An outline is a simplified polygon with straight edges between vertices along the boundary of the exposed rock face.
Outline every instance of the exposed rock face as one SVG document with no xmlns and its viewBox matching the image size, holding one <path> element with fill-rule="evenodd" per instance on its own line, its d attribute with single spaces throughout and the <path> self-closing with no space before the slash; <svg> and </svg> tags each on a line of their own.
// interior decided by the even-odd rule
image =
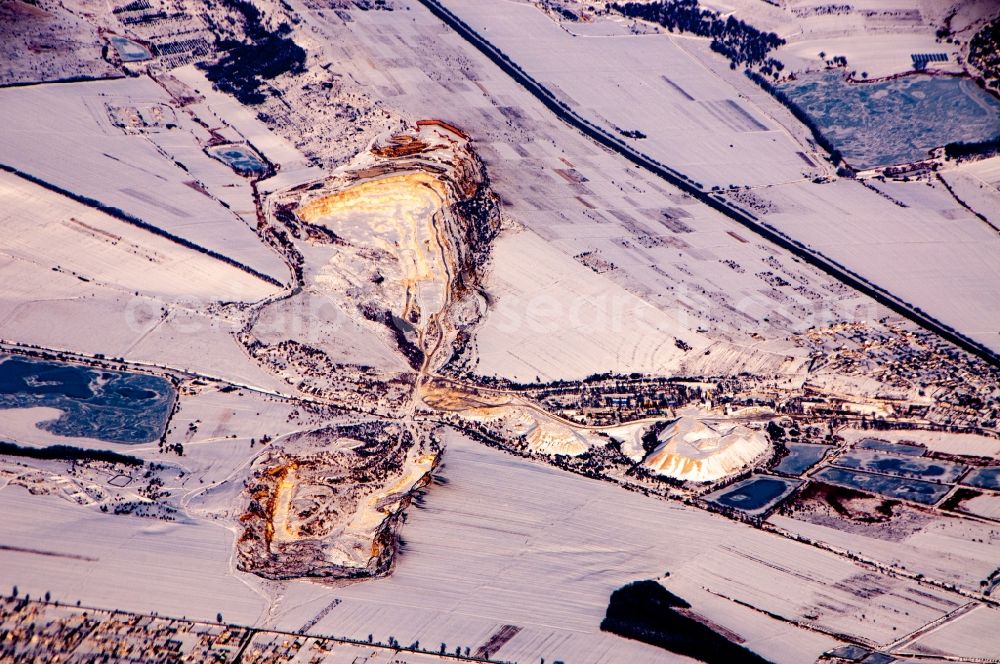
<svg viewBox="0 0 1000 664">
<path fill-rule="evenodd" d="M 402 426 L 375 421 L 366 424 L 318 430 L 295 436 L 265 452 L 255 461 L 244 491 L 246 507 L 240 519 L 244 530 L 237 543 L 238 568 L 268 578 L 283 579 L 307 576 L 347 578 L 382 575 L 390 570 L 395 548 L 395 527 L 413 492 L 428 482 L 439 456 L 436 444 L 419 442 Z"/>
<path fill-rule="evenodd" d="M 770 444 L 763 433 L 739 424 L 712 422 L 685 415 L 665 428 L 658 437 L 661 442 L 642 464 L 655 473 L 677 479 L 703 482 L 721 479 L 762 458 L 770 449 Z"/>
<path fill-rule="evenodd" d="M 389 332 L 414 369 L 436 370 L 453 355 L 479 317 L 475 312 L 479 284 L 491 245 L 500 227 L 499 207 L 483 166 L 463 133 L 444 123 L 423 120 L 412 134 L 395 135 L 385 146 L 377 146 L 350 171 L 319 190 L 308 192 L 297 204 L 297 218 L 309 225 L 326 228 L 341 241 L 340 248 L 316 274 L 316 288 L 350 298 L 362 317 Z"/>
</svg>

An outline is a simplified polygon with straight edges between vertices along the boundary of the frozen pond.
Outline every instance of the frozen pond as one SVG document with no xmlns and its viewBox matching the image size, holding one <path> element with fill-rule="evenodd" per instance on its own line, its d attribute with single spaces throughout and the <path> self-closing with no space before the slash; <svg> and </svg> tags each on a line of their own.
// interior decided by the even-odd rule
<svg viewBox="0 0 1000 664">
<path fill-rule="evenodd" d="M 799 475 L 813 466 L 823 458 L 830 448 L 824 445 L 798 443 L 787 443 L 789 452 L 773 470 L 777 472 L 790 475 Z"/>
<path fill-rule="evenodd" d="M 209 147 L 206 152 L 212 157 L 221 161 L 229 166 L 238 173 L 254 175 L 264 173 L 266 168 L 262 160 L 253 149 L 246 145 L 232 144 Z"/>
<path fill-rule="evenodd" d="M 903 499 L 929 505 L 935 504 L 950 490 L 951 486 L 919 480 L 899 478 L 844 469 L 830 466 L 817 471 L 813 477 L 838 485 L 878 494 L 891 498 Z"/>
<path fill-rule="evenodd" d="M 917 445 L 895 443 L 878 439 L 869 438 L 865 438 L 857 444 L 857 448 L 869 449 L 874 450 L 909 456 L 922 456 L 926 451 L 925 447 Z"/>
<path fill-rule="evenodd" d="M 174 401 L 174 390 L 168 381 L 157 376 L 94 369 L 78 365 L 0 356 L 0 409 L 49 407 L 61 410 L 63 414 L 57 419 L 40 423 L 39 427 L 60 436 L 93 438 L 109 442 L 130 443 L 147 443 L 158 439 L 162 435 Z"/>
<path fill-rule="evenodd" d="M 706 499 L 718 505 L 735 509 L 752 514 L 761 512 L 771 507 L 789 494 L 801 483 L 797 480 L 793 480 L 771 476 L 759 475 L 735 484 L 708 495 Z"/>
<path fill-rule="evenodd" d="M 777 86 L 806 112 L 851 166 L 862 169 L 918 161 L 928 157 L 928 150 L 956 141 L 980 141 L 1000 135 L 1000 103 L 969 79 L 946 76 L 911 75 L 887 81 L 868 83 L 848 83 L 840 70 L 801 75 L 798 80 Z"/>
<path fill-rule="evenodd" d="M 832 462 L 837 466 L 903 477 L 953 483 L 968 468 L 962 464 L 908 456 L 901 456 L 865 450 L 854 450 L 843 455 Z"/>
<path fill-rule="evenodd" d="M 1000 490 L 1000 467 L 989 467 L 976 469 L 969 473 L 962 483 L 972 486 L 989 489 Z"/>
<path fill-rule="evenodd" d="M 123 62 L 137 62 L 151 59 L 152 55 L 146 47 L 141 44 L 120 36 L 113 36 L 110 40 Z"/>
</svg>

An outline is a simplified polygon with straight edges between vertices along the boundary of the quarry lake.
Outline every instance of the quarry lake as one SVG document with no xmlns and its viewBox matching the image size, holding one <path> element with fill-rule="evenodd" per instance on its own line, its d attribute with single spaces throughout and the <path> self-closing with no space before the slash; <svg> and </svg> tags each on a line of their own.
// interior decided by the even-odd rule
<svg viewBox="0 0 1000 664">
<path fill-rule="evenodd" d="M 119 57 L 125 62 L 137 62 L 151 59 L 152 55 L 146 47 L 139 43 L 123 37 L 117 36 L 113 36 L 110 40 L 111 44 L 118 53 Z"/>
<path fill-rule="evenodd" d="M 740 510 L 749 513 L 755 513 L 763 511 L 778 502 L 794 490 L 800 483 L 799 481 L 769 476 L 759 475 L 722 489 L 705 497 L 710 501 L 722 506 Z"/>
<path fill-rule="evenodd" d="M 831 448 L 829 446 L 813 444 L 791 443 L 787 445 L 788 453 L 773 470 L 777 472 L 789 475 L 799 475 L 819 462 Z"/>
<path fill-rule="evenodd" d="M 862 440 L 858 443 L 857 448 L 862 449 L 867 449 L 908 456 L 922 456 L 926 451 L 925 446 L 914 444 L 903 444 L 890 442 L 878 439 L 867 438 Z"/>
<path fill-rule="evenodd" d="M 831 466 L 816 472 L 813 477 L 821 479 L 833 484 L 878 494 L 891 498 L 903 499 L 929 505 L 935 504 L 939 500 L 951 489 L 948 485 L 907 478 L 906 479 L 844 469 Z"/>
<path fill-rule="evenodd" d="M 212 157 L 221 161 L 238 173 L 255 174 L 261 174 L 266 171 L 266 167 L 254 150 L 247 146 L 236 144 L 226 144 L 209 148 L 205 151 Z"/>
<path fill-rule="evenodd" d="M 978 468 L 969 473 L 963 482 L 965 484 L 982 488 L 996 490 L 1000 490 L 1000 467 L 988 467 L 986 468 Z"/>
<path fill-rule="evenodd" d="M 1000 135 L 1000 102 L 967 78 L 918 74 L 877 82 L 848 82 L 841 70 L 801 75 L 797 80 L 776 86 L 805 112 L 852 167 L 860 169 L 919 161 L 928 157 L 928 151 L 951 142 L 972 142 L 985 140 Z"/>
<path fill-rule="evenodd" d="M 856 450 L 840 456 L 834 463 L 841 467 L 901 477 L 948 482 L 953 482 L 965 472 L 968 467 L 957 463 L 907 456 L 897 456 L 865 450 Z"/>
<path fill-rule="evenodd" d="M 78 365 L 0 356 L 0 409 L 48 407 L 63 411 L 57 419 L 40 423 L 40 428 L 60 436 L 96 438 L 103 441 L 134 444 L 154 441 L 162 435 L 175 398 L 174 389 L 168 381 L 157 376 L 95 369 Z"/>
</svg>

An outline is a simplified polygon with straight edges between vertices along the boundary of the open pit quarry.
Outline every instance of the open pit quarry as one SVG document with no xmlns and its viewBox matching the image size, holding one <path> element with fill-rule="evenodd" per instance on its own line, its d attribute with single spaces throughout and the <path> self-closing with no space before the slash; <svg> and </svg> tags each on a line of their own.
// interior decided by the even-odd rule
<svg viewBox="0 0 1000 664">
<path fill-rule="evenodd" d="M 503 217 L 485 168 L 467 135 L 447 123 L 423 120 L 408 130 L 387 136 L 329 177 L 272 194 L 266 199 L 275 237 L 282 238 L 285 254 L 297 271 L 299 284 L 284 296 L 268 300 L 251 311 L 238 339 L 263 368 L 317 401 L 378 418 L 378 434 L 316 432 L 264 452 L 253 463 L 242 500 L 241 535 L 237 545 L 240 568 L 268 578 L 322 577 L 351 578 L 382 575 L 391 570 L 400 515 L 415 490 L 427 484 L 443 450 L 426 442 L 444 424 L 515 454 L 539 458 L 582 474 L 622 482 L 640 482 L 644 489 L 698 493 L 706 486 L 763 465 L 775 451 L 762 426 L 775 411 L 753 405 L 761 398 L 795 399 L 794 387 L 779 390 L 762 379 L 724 385 L 707 378 L 697 390 L 727 390 L 729 406 L 715 408 L 689 395 L 672 407 L 650 408 L 610 377 L 605 385 L 570 396 L 558 386 L 505 385 L 473 373 L 480 348 L 476 334 L 503 293 L 491 292 L 491 250 L 501 232 L 518 233 Z M 360 332 L 354 346 L 340 349 L 343 326 L 311 339 L 273 323 L 299 308 L 314 312 L 317 300 L 334 312 L 335 326 L 349 325 Z M 630 379 L 665 394 L 678 395 L 668 376 L 633 374 Z M 564 399 L 545 404 L 539 398 L 546 389 Z M 617 394 L 614 401 L 592 399 L 603 391 Z M 613 403 L 634 402 L 628 414 Z M 842 402 L 846 397 L 827 387 L 825 391 Z"/>
<path fill-rule="evenodd" d="M 396 134 L 381 146 L 377 145 L 345 174 L 306 194 L 295 212 L 300 221 L 326 228 L 338 238 L 337 249 L 324 265 L 317 265 L 311 286 L 333 298 L 348 296 L 358 313 L 382 334 L 388 332 L 415 369 L 433 373 L 449 360 L 486 310 L 480 287 L 491 243 L 500 229 L 499 207 L 482 164 L 463 132 L 445 123 L 426 121 L 418 123 L 413 134 Z"/>
<path fill-rule="evenodd" d="M 547 411 L 530 398 L 515 391 L 482 389 L 474 383 L 449 378 L 462 363 L 490 301 L 486 289 L 491 243 L 501 230 L 500 209 L 484 168 L 466 135 L 445 122 L 423 121 L 410 132 L 393 135 L 326 180 L 275 194 L 269 201 L 275 220 L 287 229 L 287 251 L 301 271 L 301 287 L 254 310 L 240 340 L 262 366 L 323 401 L 390 417 L 397 423 L 361 426 L 351 434 L 329 428 L 293 437 L 259 455 L 248 472 L 237 550 L 240 568 L 268 578 L 377 576 L 391 569 L 398 516 L 414 490 L 426 484 L 441 451 L 426 441 L 439 423 L 486 430 L 514 451 L 545 457 L 582 457 L 620 446 L 622 463 L 644 463 L 655 473 L 681 480 L 708 481 L 741 468 L 761 456 L 760 434 L 726 435 L 710 445 L 666 443 L 647 459 L 642 435 L 659 420 L 587 427 Z M 307 344 L 290 334 L 285 339 L 256 322 L 267 319 L 267 307 L 281 307 L 304 297 L 322 298 L 402 359 L 405 369 L 338 361 L 333 348 Z"/>
<path fill-rule="evenodd" d="M 259 456 L 254 462 L 241 499 L 245 505 L 240 520 L 243 530 L 237 542 L 238 568 L 267 578 L 326 577 L 348 578 L 383 575 L 391 568 L 395 543 L 394 527 L 415 490 L 426 484 L 437 463 L 439 450 L 430 440 L 418 440 L 400 425 L 376 422 L 346 427 L 321 429 L 293 436 Z"/>
<path fill-rule="evenodd" d="M 302 390 L 327 401 L 383 415 L 399 416 L 408 412 L 416 376 L 432 373 L 463 353 L 487 307 L 482 285 L 492 242 L 501 228 L 500 209 L 483 165 L 463 132 L 439 121 L 419 121 L 409 133 L 396 133 L 321 181 L 302 184 L 271 195 L 267 202 L 273 223 L 267 232 L 293 265 L 299 284 L 283 297 L 263 303 L 252 312 L 238 338 L 249 354 L 269 371 Z M 287 323 L 305 312 L 313 329 L 330 328 L 324 339 L 304 338 L 301 328 Z M 357 330 L 355 346 L 343 346 L 344 326 Z"/>
</svg>

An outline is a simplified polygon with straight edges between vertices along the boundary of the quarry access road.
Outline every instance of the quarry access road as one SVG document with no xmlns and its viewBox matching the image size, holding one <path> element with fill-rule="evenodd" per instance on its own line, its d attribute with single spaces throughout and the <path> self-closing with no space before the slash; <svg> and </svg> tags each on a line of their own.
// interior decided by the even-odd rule
<svg viewBox="0 0 1000 664">
<path fill-rule="evenodd" d="M 1000 367 L 1000 353 L 952 328 L 846 267 L 767 224 L 751 213 L 725 199 L 721 192 L 707 191 L 697 182 L 682 173 L 635 149 L 617 137 L 585 118 L 531 76 L 505 54 L 437 0 L 419 0 L 421 5 L 489 59 L 516 82 L 524 88 L 560 119 L 603 147 L 613 151 L 635 165 L 655 175 L 768 241 L 782 248 L 855 290 L 929 331 L 996 367 Z"/>
</svg>

